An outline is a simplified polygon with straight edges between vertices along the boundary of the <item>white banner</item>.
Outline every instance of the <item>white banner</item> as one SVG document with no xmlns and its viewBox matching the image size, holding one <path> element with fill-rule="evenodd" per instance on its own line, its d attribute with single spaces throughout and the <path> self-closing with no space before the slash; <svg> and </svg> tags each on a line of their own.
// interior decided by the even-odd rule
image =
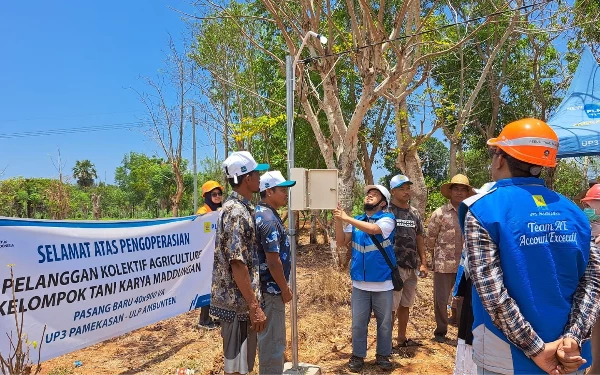
<svg viewBox="0 0 600 375">
<path fill-rule="evenodd" d="M 0 336 L 0 354 L 9 355 L 9 343 L 5 335 L 16 331 L 14 314 L 24 312 L 24 330 L 29 341 L 41 343 L 41 359 L 45 360 L 73 351 L 208 304 L 210 299 L 210 291 L 217 213 L 211 213 L 201 217 L 193 216 L 180 218 L 137 221 L 55 221 L 0 218 Z M 31 358 L 34 362 L 38 360 L 37 350 L 31 349 Z M 14 283 L 10 276 L 10 265 L 14 269 Z M 12 300 L 13 288 L 16 296 L 16 304 Z M 45 325 L 46 333 L 41 337 Z"/>
</svg>

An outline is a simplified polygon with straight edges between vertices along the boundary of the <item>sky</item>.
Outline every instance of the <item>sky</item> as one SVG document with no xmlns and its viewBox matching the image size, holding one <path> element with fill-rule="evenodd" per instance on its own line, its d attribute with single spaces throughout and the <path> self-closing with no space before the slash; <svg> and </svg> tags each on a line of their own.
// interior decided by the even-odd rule
<svg viewBox="0 0 600 375">
<path fill-rule="evenodd" d="M 64 175 L 72 175 L 72 168 L 77 160 L 89 159 L 96 167 L 99 180 L 113 183 L 115 169 L 120 165 L 124 155 L 132 151 L 163 156 L 155 142 L 137 128 L 130 129 L 130 125 L 144 120 L 145 110 L 132 87 L 143 91 L 147 89 L 140 76 L 156 78 L 159 70 L 163 68 L 169 33 L 180 47 L 188 29 L 182 15 L 168 7 L 191 13 L 195 12 L 186 0 L 163 0 L 43 1 L 4 1 L 0 7 L 0 147 L 0 178 L 4 179 L 19 176 L 56 178 L 58 174 L 60 152 Z M 187 137 L 183 156 L 191 161 L 191 137 Z M 198 146 L 198 160 L 213 152 L 211 148 Z M 81 128 L 101 127 L 106 130 L 81 132 Z M 77 132 L 66 133 L 60 129 L 77 129 Z"/>
</svg>

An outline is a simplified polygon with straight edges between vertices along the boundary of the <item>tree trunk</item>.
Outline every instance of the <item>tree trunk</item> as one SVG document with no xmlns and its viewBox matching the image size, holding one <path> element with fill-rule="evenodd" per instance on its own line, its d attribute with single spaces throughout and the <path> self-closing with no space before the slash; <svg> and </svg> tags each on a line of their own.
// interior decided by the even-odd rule
<svg viewBox="0 0 600 375">
<path fill-rule="evenodd" d="M 338 201 L 342 208 L 348 213 L 352 212 L 353 206 L 353 192 L 355 181 L 355 163 L 357 155 L 355 146 L 354 148 L 354 152 L 343 152 L 341 157 L 340 157 L 338 177 Z"/>
<path fill-rule="evenodd" d="M 396 132 L 397 144 L 399 151 L 396 161 L 396 165 L 413 183 L 411 197 L 411 205 L 417 209 L 423 218 L 424 217 L 427 200 L 427 191 L 420 158 L 417 152 L 419 143 L 413 138 L 408 121 L 408 113 L 406 99 L 405 98 L 394 103 L 394 107 L 396 115 Z M 420 141 L 424 141 L 423 137 Z"/>
<path fill-rule="evenodd" d="M 361 153 L 361 157 L 359 159 L 360 164 L 363 174 L 366 185 L 374 185 L 374 179 L 372 171 L 372 163 L 370 159 L 367 145 L 367 141 L 360 131 L 358 137 L 359 141 L 359 145 Z"/>
<path fill-rule="evenodd" d="M 317 215 L 319 214 L 319 210 L 311 210 L 310 213 L 310 233 L 309 231 L 310 237 L 310 244 L 317 244 Z"/>
<path fill-rule="evenodd" d="M 413 183 L 411 188 L 412 192 L 411 197 L 412 197 L 410 204 L 417 209 L 422 217 L 424 217 L 427 200 L 427 190 L 422 170 L 421 161 L 418 155 L 416 148 L 414 148 L 404 153 L 399 153 L 397 161 L 397 166 Z"/>
<path fill-rule="evenodd" d="M 448 178 L 450 178 L 455 175 L 456 175 L 458 170 L 457 163 L 457 156 L 459 148 L 459 145 L 457 140 L 456 139 L 452 139 L 451 141 L 450 139 L 449 158 L 450 162 L 449 167 L 449 174 Z"/>
<path fill-rule="evenodd" d="M 176 192 L 172 199 L 173 206 L 172 207 L 172 216 L 177 218 L 179 206 L 183 192 L 184 188 L 183 177 L 181 172 L 178 167 L 173 166 L 174 171 L 176 180 Z"/>
<path fill-rule="evenodd" d="M 101 201 L 101 196 L 100 194 L 92 193 L 91 196 L 93 215 L 94 220 L 99 220 L 101 216 L 101 207 L 100 203 Z"/>
</svg>

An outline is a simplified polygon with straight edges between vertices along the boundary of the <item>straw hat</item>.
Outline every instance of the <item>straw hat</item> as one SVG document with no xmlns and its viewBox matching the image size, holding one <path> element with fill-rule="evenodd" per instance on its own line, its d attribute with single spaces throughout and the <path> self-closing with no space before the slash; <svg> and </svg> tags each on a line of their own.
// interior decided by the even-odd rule
<svg viewBox="0 0 600 375">
<path fill-rule="evenodd" d="M 468 196 L 471 196 L 475 194 L 474 190 L 473 192 L 473 187 L 469 184 L 469 180 L 466 176 L 461 174 L 456 174 L 458 175 L 453 176 L 450 182 L 446 183 L 441 186 L 441 194 L 445 197 L 449 199 L 450 199 L 450 192 L 452 185 L 456 184 L 468 186 L 469 190 Z"/>
</svg>

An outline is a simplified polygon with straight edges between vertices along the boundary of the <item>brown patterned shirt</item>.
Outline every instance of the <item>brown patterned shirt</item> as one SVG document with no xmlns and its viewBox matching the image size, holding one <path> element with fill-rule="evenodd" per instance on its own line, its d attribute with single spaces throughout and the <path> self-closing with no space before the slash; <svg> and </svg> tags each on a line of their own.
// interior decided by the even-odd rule
<svg viewBox="0 0 600 375">
<path fill-rule="evenodd" d="M 458 215 L 456 210 L 450 202 L 435 210 L 430 219 L 427 229 L 427 235 L 425 241 L 426 248 L 431 255 L 434 272 L 443 273 L 456 273 L 457 271 L 461 256 L 463 240 L 458 220 Z"/>
<path fill-rule="evenodd" d="M 238 260 L 242 262 L 248 267 L 250 280 L 256 297 L 260 302 L 260 290 L 259 265 L 257 252 L 258 244 L 255 231 L 254 208 L 251 202 L 236 192 L 232 192 L 223 205 L 217 224 L 211 294 L 210 314 L 222 320 L 232 322 L 237 314 L 239 320 L 245 321 L 249 320 L 249 308 L 238 287 L 233 277 L 232 269 L 230 265 L 231 261 Z"/>
</svg>

